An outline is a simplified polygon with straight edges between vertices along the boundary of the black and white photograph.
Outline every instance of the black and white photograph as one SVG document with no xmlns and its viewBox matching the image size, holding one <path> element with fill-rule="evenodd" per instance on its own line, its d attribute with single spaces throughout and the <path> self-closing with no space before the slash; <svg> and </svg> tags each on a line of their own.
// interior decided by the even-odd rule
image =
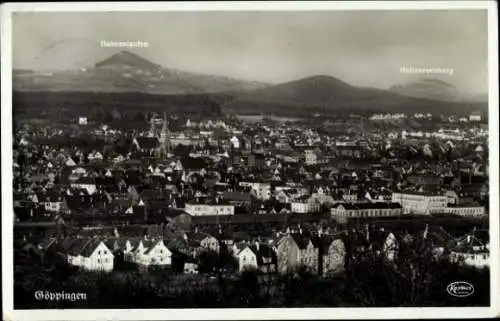
<svg viewBox="0 0 500 321">
<path fill-rule="evenodd" d="M 4 320 L 239 319 L 342 318 L 370 311 L 370 317 L 412 316 L 424 319 L 448 311 L 447 316 L 492 317 L 498 314 L 499 265 L 498 158 L 498 58 L 497 9 L 494 1 L 433 2 L 305 2 L 207 3 L 120 4 L 2 5 L 2 219 Z"/>
</svg>

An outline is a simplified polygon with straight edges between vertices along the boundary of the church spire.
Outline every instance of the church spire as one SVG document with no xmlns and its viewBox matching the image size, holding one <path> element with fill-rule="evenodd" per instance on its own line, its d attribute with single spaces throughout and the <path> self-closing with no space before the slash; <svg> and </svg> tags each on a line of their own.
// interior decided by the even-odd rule
<svg viewBox="0 0 500 321">
<path fill-rule="evenodd" d="M 153 115 L 150 120 L 150 127 L 148 135 L 150 137 L 155 137 L 156 135 L 156 131 L 155 118 Z"/>
<path fill-rule="evenodd" d="M 170 135 L 166 113 L 167 112 L 164 112 L 164 116 L 162 130 L 160 136 L 160 141 L 162 145 L 162 149 L 164 154 L 167 155 L 170 150 Z"/>
</svg>

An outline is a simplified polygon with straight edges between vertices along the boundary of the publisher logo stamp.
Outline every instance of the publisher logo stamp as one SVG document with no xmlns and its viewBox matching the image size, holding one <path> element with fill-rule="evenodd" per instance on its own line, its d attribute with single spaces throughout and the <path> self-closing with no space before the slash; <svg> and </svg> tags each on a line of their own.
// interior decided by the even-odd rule
<svg viewBox="0 0 500 321">
<path fill-rule="evenodd" d="M 461 281 L 457 281 L 459 282 L 454 282 L 448 285 L 447 288 L 447 292 L 451 295 L 457 297 L 467 297 L 473 294 L 474 293 L 474 289 L 473 285 L 467 282 Z"/>
</svg>

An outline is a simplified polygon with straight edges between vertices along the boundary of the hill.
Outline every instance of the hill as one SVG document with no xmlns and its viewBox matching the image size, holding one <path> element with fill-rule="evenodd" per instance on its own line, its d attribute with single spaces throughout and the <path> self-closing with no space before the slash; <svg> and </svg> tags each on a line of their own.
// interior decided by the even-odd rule
<svg viewBox="0 0 500 321">
<path fill-rule="evenodd" d="M 296 112 L 303 113 L 334 113 L 345 112 L 362 113 L 385 112 L 402 112 L 410 114 L 422 112 L 447 115 L 452 114 L 467 114 L 474 110 L 487 110 L 487 103 L 463 103 L 411 97 L 398 94 L 388 90 L 356 87 L 330 76 L 318 75 L 256 90 L 238 95 L 236 99 L 224 105 L 223 110 L 242 113 L 254 112 L 277 113 L 292 113 Z"/>
<path fill-rule="evenodd" d="M 240 80 L 227 77 L 195 73 L 167 68 L 152 62 L 136 54 L 126 51 L 122 51 L 92 66 L 75 70 L 71 70 L 52 72 L 40 72 L 24 70 L 13 70 L 13 89 L 19 91 L 58 91 L 101 92 L 132 92 L 156 94 L 191 94 L 250 91 L 267 86 L 264 83 Z"/>
<path fill-rule="evenodd" d="M 411 97 L 445 101 L 456 102 L 486 102 L 488 99 L 486 94 L 482 95 L 474 94 L 468 94 L 454 86 L 454 85 L 438 79 L 430 78 L 420 78 L 420 79 L 410 82 L 393 86 L 389 90 L 394 93 Z"/>
<path fill-rule="evenodd" d="M 220 115 L 220 104 L 231 98 L 225 95 L 217 94 L 202 94 L 160 95 L 139 93 L 73 92 L 23 92 L 13 91 L 13 119 L 37 118 L 55 121 L 73 120 L 80 116 L 94 117 L 96 113 L 119 113 L 121 118 L 133 118 L 139 113 L 143 114 L 154 112 L 161 114 L 165 111 L 169 113 L 205 116 Z"/>
</svg>

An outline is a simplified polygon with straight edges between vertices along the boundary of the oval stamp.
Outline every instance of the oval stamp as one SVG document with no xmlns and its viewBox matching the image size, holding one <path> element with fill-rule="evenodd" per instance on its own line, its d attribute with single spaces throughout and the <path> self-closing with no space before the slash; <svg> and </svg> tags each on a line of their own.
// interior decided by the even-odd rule
<svg viewBox="0 0 500 321">
<path fill-rule="evenodd" d="M 451 295 L 457 297 L 467 297 L 473 294 L 474 292 L 474 286 L 471 284 L 467 282 L 463 281 L 458 281 L 456 282 L 450 283 L 447 287 L 447 292 Z"/>
</svg>

